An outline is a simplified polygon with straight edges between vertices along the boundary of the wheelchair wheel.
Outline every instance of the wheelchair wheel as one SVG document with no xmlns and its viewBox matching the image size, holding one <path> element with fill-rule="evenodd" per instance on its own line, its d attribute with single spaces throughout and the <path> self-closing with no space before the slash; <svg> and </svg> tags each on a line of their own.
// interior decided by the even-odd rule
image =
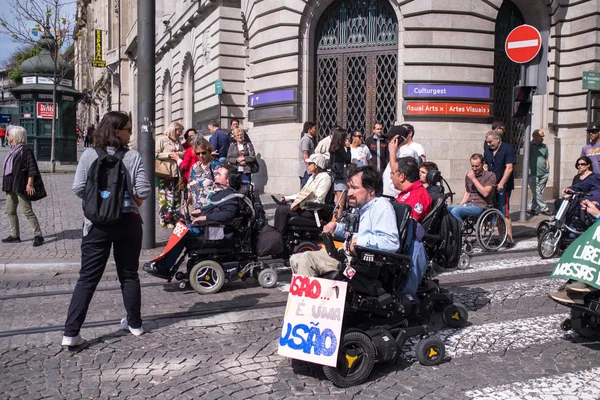
<svg viewBox="0 0 600 400">
<path fill-rule="evenodd" d="M 462 304 L 453 303 L 448 305 L 443 309 L 442 313 L 442 317 L 444 324 L 451 328 L 462 328 L 467 324 L 468 320 L 468 309 Z"/>
<path fill-rule="evenodd" d="M 300 253 L 308 251 L 319 251 L 320 247 L 316 244 L 312 242 L 308 241 L 306 241 L 300 243 L 294 247 L 292 255 L 293 254 Z"/>
<path fill-rule="evenodd" d="M 191 286 L 200 294 L 212 294 L 218 292 L 223 286 L 225 282 L 225 274 L 221 265 L 215 261 L 209 260 L 203 260 L 196 264 L 190 271 L 189 278 Z"/>
<path fill-rule="evenodd" d="M 461 253 L 457 267 L 460 270 L 464 270 L 468 268 L 469 268 L 471 260 L 470 256 L 466 253 Z"/>
<path fill-rule="evenodd" d="M 371 373 L 375 363 L 375 358 L 376 352 L 375 347 L 370 338 L 364 333 L 355 331 L 344 334 L 339 347 L 337 365 L 335 368 L 327 366 L 323 366 L 323 370 L 328 380 L 332 382 L 336 387 L 345 388 L 361 384 L 368 378 Z"/>
<path fill-rule="evenodd" d="M 495 251 L 501 248 L 505 243 L 507 236 L 506 222 L 502 213 L 496 209 L 491 209 L 484 211 L 478 219 L 476 225 L 476 239 L 482 249 L 486 251 Z"/>
<path fill-rule="evenodd" d="M 550 229 L 550 226 L 549 221 L 545 220 L 539 223 L 536 228 L 536 235 L 538 239 L 539 240 L 543 235 L 545 233 Z"/>
<path fill-rule="evenodd" d="M 590 314 L 583 313 L 577 310 L 571 309 L 571 316 L 570 320 L 571 328 L 580 336 L 584 338 L 590 339 L 594 339 L 598 337 L 600 330 L 597 319 L 589 315 Z"/>
<path fill-rule="evenodd" d="M 259 272 L 257 279 L 261 287 L 266 288 L 271 288 L 275 287 L 278 281 L 278 276 L 276 271 L 270 268 L 266 268 Z"/>
<path fill-rule="evenodd" d="M 445 357 L 445 344 L 439 337 L 435 336 L 430 336 L 420 340 L 417 344 L 416 349 L 416 356 L 419 363 L 425 366 L 433 366 L 438 365 L 442 363 Z"/>
<path fill-rule="evenodd" d="M 541 237 L 538 241 L 538 245 L 537 248 L 539 256 L 543 259 L 548 259 L 554 257 L 558 253 L 560 242 L 560 231 L 546 231 Z"/>
</svg>

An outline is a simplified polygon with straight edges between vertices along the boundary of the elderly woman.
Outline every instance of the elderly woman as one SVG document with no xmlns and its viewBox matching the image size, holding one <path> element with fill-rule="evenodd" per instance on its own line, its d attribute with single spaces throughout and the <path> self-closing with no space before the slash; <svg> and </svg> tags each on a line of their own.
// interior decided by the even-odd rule
<svg viewBox="0 0 600 400">
<path fill-rule="evenodd" d="M 311 191 L 315 196 L 309 201 L 320 203 L 324 203 L 332 184 L 331 176 L 326 172 L 326 159 L 323 155 L 317 154 L 313 154 L 304 161 L 307 163 L 307 170 L 310 176 L 302 191 Z M 290 205 L 285 204 L 286 201 L 294 201 L 298 194 L 287 196 L 283 196 L 278 202 L 279 204 L 275 211 L 274 226 L 280 233 L 285 242 L 288 233 L 287 222 L 288 218 L 295 216 L 300 216 L 308 218 L 314 218 L 313 211 L 294 208 L 293 210 Z"/>
<path fill-rule="evenodd" d="M 168 174 L 159 176 L 158 191 L 160 226 L 173 229 L 176 221 L 174 213 L 179 210 L 181 199 L 181 195 L 178 186 L 179 173 L 178 164 L 184 156 L 184 151 L 180 141 L 183 130 L 183 126 L 179 122 L 174 122 L 169 125 L 163 136 L 159 137 L 156 141 L 155 155 L 156 159 L 162 161 L 168 170 Z"/>
<path fill-rule="evenodd" d="M 253 144 L 245 140 L 245 133 L 242 128 L 237 128 L 232 131 L 232 135 L 235 141 L 229 147 L 227 155 L 227 163 L 237 168 L 238 172 L 242 174 L 242 180 L 245 182 L 251 182 L 252 167 L 256 162 L 256 156 Z"/>
<path fill-rule="evenodd" d="M 206 199 L 215 180 L 215 172 L 219 164 L 212 157 L 213 148 L 209 141 L 203 138 L 198 138 L 194 144 L 193 151 L 198 160 L 192 167 L 189 177 L 188 188 L 191 196 L 188 200 L 195 210 L 207 205 Z"/>
<path fill-rule="evenodd" d="M 34 177 L 40 175 L 36 160 L 32 150 L 27 145 L 27 132 L 23 127 L 17 126 L 12 126 L 8 132 L 8 142 L 12 149 L 5 158 L 2 189 L 6 194 L 6 214 L 8 215 L 10 227 L 10 236 L 2 240 L 3 243 L 10 243 L 21 242 L 20 233 L 19 220 L 17 214 L 17 206 L 20 205 L 34 232 L 33 246 L 36 247 L 42 245 L 44 241 L 38 220 L 32 209 L 32 204 L 28 197 L 35 194 L 34 185 Z"/>
</svg>

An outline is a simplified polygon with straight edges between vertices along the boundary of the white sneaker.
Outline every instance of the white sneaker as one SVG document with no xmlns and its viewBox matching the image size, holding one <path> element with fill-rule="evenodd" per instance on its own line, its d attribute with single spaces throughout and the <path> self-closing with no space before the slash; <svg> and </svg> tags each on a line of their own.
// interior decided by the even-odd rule
<svg viewBox="0 0 600 400">
<path fill-rule="evenodd" d="M 85 343 L 85 340 L 79 335 L 75 336 L 77 337 L 73 337 L 63 336 L 62 345 L 64 347 L 72 347 L 79 346 Z"/>
<path fill-rule="evenodd" d="M 121 328 L 124 330 L 128 330 L 135 336 L 139 336 L 145 333 L 142 325 L 138 328 L 133 328 L 128 325 L 128 322 L 126 317 L 121 320 Z"/>
</svg>

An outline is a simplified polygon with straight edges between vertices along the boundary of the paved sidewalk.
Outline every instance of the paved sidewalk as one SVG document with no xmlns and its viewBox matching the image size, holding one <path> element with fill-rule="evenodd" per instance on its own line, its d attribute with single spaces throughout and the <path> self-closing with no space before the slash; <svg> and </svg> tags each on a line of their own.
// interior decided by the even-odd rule
<svg viewBox="0 0 600 400">
<path fill-rule="evenodd" d="M 39 220 L 46 243 L 42 246 L 36 248 L 32 247 L 33 239 L 32 229 L 19 209 L 18 212 L 21 230 L 21 243 L 6 244 L 2 243 L 0 247 L 0 274 L 13 273 L 54 273 L 75 272 L 79 270 L 83 215 L 80 199 L 73 195 L 71 188 L 74 176 L 74 166 L 58 167 L 63 172 L 52 174 L 43 172 L 43 179 L 49 196 L 44 199 L 33 203 L 33 208 Z M 155 257 L 165 245 L 170 235 L 171 230 L 160 228 L 157 221 L 156 240 L 157 249 L 142 250 L 142 260 L 149 260 Z M 534 229 L 538 222 L 544 218 L 537 216 L 524 223 L 514 222 L 514 229 L 516 240 L 535 235 Z M 262 195 L 261 198 L 268 215 L 272 217 L 275 205 L 269 195 Z M 10 234 L 8 221 L 5 215 L 0 221 L 0 238 L 7 238 Z M 0 192 L 0 207 L 5 208 L 6 199 L 5 192 Z M 0 151 L 0 159 L 2 163 L 7 151 Z M 114 267 L 112 257 L 108 267 Z M 518 220 L 518 211 L 512 217 Z"/>
</svg>

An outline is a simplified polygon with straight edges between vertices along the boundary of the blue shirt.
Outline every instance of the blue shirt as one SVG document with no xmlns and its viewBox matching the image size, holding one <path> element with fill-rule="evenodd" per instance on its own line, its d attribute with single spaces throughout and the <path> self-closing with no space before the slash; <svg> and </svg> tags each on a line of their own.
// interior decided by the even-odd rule
<svg viewBox="0 0 600 400">
<path fill-rule="evenodd" d="M 376 197 L 361 208 L 359 212 L 360 216 L 356 245 L 368 248 L 391 252 L 396 252 L 399 248 L 399 235 L 396 222 L 397 218 L 393 207 L 387 199 L 380 197 Z M 335 236 L 344 237 L 345 233 L 345 224 L 337 223 L 334 233 Z"/>
<path fill-rule="evenodd" d="M 512 164 L 514 169 L 516 165 L 516 153 L 513 147 L 509 144 L 505 143 L 501 143 L 495 155 L 487 145 L 484 152 L 484 160 L 488 167 L 488 171 L 493 172 L 496 176 L 496 183 L 500 182 L 504 174 L 507 164 Z M 503 187 L 507 190 L 514 190 L 514 173 L 511 174 Z"/>
<path fill-rule="evenodd" d="M 227 158 L 227 153 L 230 143 L 228 135 L 223 131 L 221 129 L 217 129 L 211 136 L 209 141 L 214 150 L 218 151 L 218 158 Z"/>
</svg>

